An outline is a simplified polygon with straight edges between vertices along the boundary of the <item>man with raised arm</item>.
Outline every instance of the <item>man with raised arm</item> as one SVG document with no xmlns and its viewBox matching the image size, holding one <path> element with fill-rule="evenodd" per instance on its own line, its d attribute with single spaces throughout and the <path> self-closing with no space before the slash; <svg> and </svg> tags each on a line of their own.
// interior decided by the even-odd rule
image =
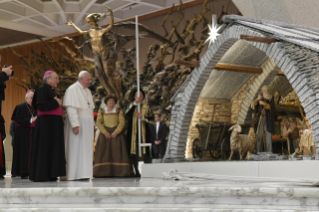
<svg viewBox="0 0 319 212">
<path fill-rule="evenodd" d="M 65 176 L 66 173 L 65 160 L 64 131 L 63 115 L 62 102 L 55 90 L 59 82 L 59 78 L 56 72 L 52 71 L 45 72 L 43 80 L 44 84 L 42 85 L 35 91 L 32 103 L 33 108 L 38 111 L 37 119 L 34 131 L 32 145 L 31 161 L 30 166 L 29 179 L 36 182 L 45 181 L 56 181 L 58 176 Z"/>
<path fill-rule="evenodd" d="M 93 165 L 92 161 L 93 155 L 94 129 L 94 120 L 93 116 L 94 104 L 91 92 L 88 88 L 92 78 L 90 73 L 86 71 L 81 71 L 78 76 L 78 81 L 70 86 L 66 91 L 64 98 L 63 105 L 66 109 L 67 115 L 65 122 L 65 144 L 66 150 L 67 170 L 67 174 L 66 176 L 67 180 L 85 179 L 89 179 L 93 178 Z"/>
</svg>

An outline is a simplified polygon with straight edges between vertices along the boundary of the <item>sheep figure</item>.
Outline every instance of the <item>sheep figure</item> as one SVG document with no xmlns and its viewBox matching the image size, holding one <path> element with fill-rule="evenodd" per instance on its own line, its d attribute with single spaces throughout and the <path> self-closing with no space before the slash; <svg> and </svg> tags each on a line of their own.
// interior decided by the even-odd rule
<svg viewBox="0 0 319 212">
<path fill-rule="evenodd" d="M 248 135 L 240 135 L 239 133 L 243 132 L 242 131 L 242 129 L 240 125 L 236 124 L 237 125 L 233 125 L 228 131 L 232 131 L 230 138 L 230 145 L 231 151 L 230 155 L 229 160 L 231 160 L 234 153 L 238 151 L 240 156 L 240 160 L 242 160 L 245 158 L 248 151 L 251 153 L 255 153 L 256 136 L 253 127 L 250 128 L 249 133 Z"/>
</svg>

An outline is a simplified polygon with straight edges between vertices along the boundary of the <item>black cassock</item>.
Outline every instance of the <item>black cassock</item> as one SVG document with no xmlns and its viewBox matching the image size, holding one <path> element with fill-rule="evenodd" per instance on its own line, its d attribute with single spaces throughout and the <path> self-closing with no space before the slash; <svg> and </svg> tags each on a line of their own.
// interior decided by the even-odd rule
<svg viewBox="0 0 319 212">
<path fill-rule="evenodd" d="M 0 162 L 0 176 L 2 176 L 6 174 L 5 157 L 4 147 L 3 142 L 6 137 L 5 127 L 4 123 L 5 123 L 4 119 L 2 115 L 0 115 L 0 127 L 1 141 Z"/>
<path fill-rule="evenodd" d="M 5 91 L 4 91 L 6 87 L 5 83 L 8 79 L 9 81 L 9 76 L 4 72 L 0 72 L 0 129 L 1 137 L 0 158 L 0 176 L 2 176 L 6 174 L 5 159 L 5 155 L 3 142 L 6 137 L 5 128 L 4 124 L 5 122 L 3 117 L 1 113 L 2 109 L 2 102 L 5 98 Z"/>
<path fill-rule="evenodd" d="M 25 176 L 29 175 L 29 169 L 31 149 L 30 148 L 32 144 L 32 136 L 34 128 L 30 122 L 32 117 L 37 115 L 36 111 L 34 111 L 32 107 L 25 102 L 16 106 L 12 115 L 11 120 L 16 121 L 17 125 L 15 133 L 15 140 L 13 148 L 13 157 L 11 173 L 14 176 Z"/>
<path fill-rule="evenodd" d="M 131 148 L 132 142 L 131 144 L 133 129 L 133 122 L 132 124 L 133 119 L 133 115 L 135 110 L 137 106 L 133 105 L 126 113 L 126 115 L 125 117 L 127 121 L 127 144 L 128 154 L 131 155 Z M 145 143 L 152 143 L 152 125 L 148 123 L 145 123 L 145 136 L 146 140 Z M 136 150 L 137 150 L 136 154 L 137 156 L 139 151 L 138 144 L 138 130 L 137 128 L 136 137 Z M 147 159 L 145 160 L 149 160 L 150 155 L 149 148 L 146 148 L 146 153 L 145 155 Z M 144 115 L 146 119 L 151 120 L 153 119 L 153 117 L 151 114 L 150 116 L 148 111 L 147 113 L 148 113 L 149 116 Z M 141 139 L 143 140 L 143 135 Z M 137 121 L 136 124 L 137 125 L 138 125 Z M 142 141 L 141 141 L 142 143 L 144 142 Z M 142 104 L 141 107 L 142 109 Z"/>
<path fill-rule="evenodd" d="M 34 95 L 32 104 L 35 110 L 38 110 L 38 115 L 34 131 L 31 150 L 31 158 L 29 179 L 36 182 L 49 180 L 53 178 L 66 175 L 65 157 L 64 134 L 64 128 L 63 117 L 60 115 L 40 115 L 41 112 L 49 112 L 58 109 L 60 106 L 54 98 L 55 96 L 60 97 L 56 94 L 55 90 L 45 83 L 36 90 Z"/>
</svg>

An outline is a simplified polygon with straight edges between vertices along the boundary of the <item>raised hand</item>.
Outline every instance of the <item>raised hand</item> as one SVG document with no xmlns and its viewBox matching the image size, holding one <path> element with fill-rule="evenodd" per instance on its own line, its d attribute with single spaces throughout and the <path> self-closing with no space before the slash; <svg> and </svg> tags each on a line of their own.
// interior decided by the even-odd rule
<svg viewBox="0 0 319 212">
<path fill-rule="evenodd" d="M 66 24 L 66 25 L 70 26 L 74 26 L 74 23 L 70 20 L 64 24 Z"/>
<path fill-rule="evenodd" d="M 105 7 L 107 10 L 107 12 L 113 12 L 112 9 L 106 6 Z"/>
</svg>

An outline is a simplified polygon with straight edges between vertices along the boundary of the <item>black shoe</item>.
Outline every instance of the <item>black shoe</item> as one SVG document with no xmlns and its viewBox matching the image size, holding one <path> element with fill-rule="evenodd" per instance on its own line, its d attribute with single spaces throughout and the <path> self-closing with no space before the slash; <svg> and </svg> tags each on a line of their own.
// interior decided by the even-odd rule
<svg viewBox="0 0 319 212">
<path fill-rule="evenodd" d="M 1 174 L 0 179 L 4 179 L 4 176 L 2 175 Z"/>
<path fill-rule="evenodd" d="M 57 181 L 59 179 L 56 177 L 52 177 L 54 178 L 50 178 L 49 181 Z"/>
<path fill-rule="evenodd" d="M 21 176 L 21 179 L 28 179 L 30 177 L 26 176 Z"/>
<path fill-rule="evenodd" d="M 135 177 L 140 178 L 141 177 L 140 173 L 137 173 L 135 176 Z"/>
</svg>

